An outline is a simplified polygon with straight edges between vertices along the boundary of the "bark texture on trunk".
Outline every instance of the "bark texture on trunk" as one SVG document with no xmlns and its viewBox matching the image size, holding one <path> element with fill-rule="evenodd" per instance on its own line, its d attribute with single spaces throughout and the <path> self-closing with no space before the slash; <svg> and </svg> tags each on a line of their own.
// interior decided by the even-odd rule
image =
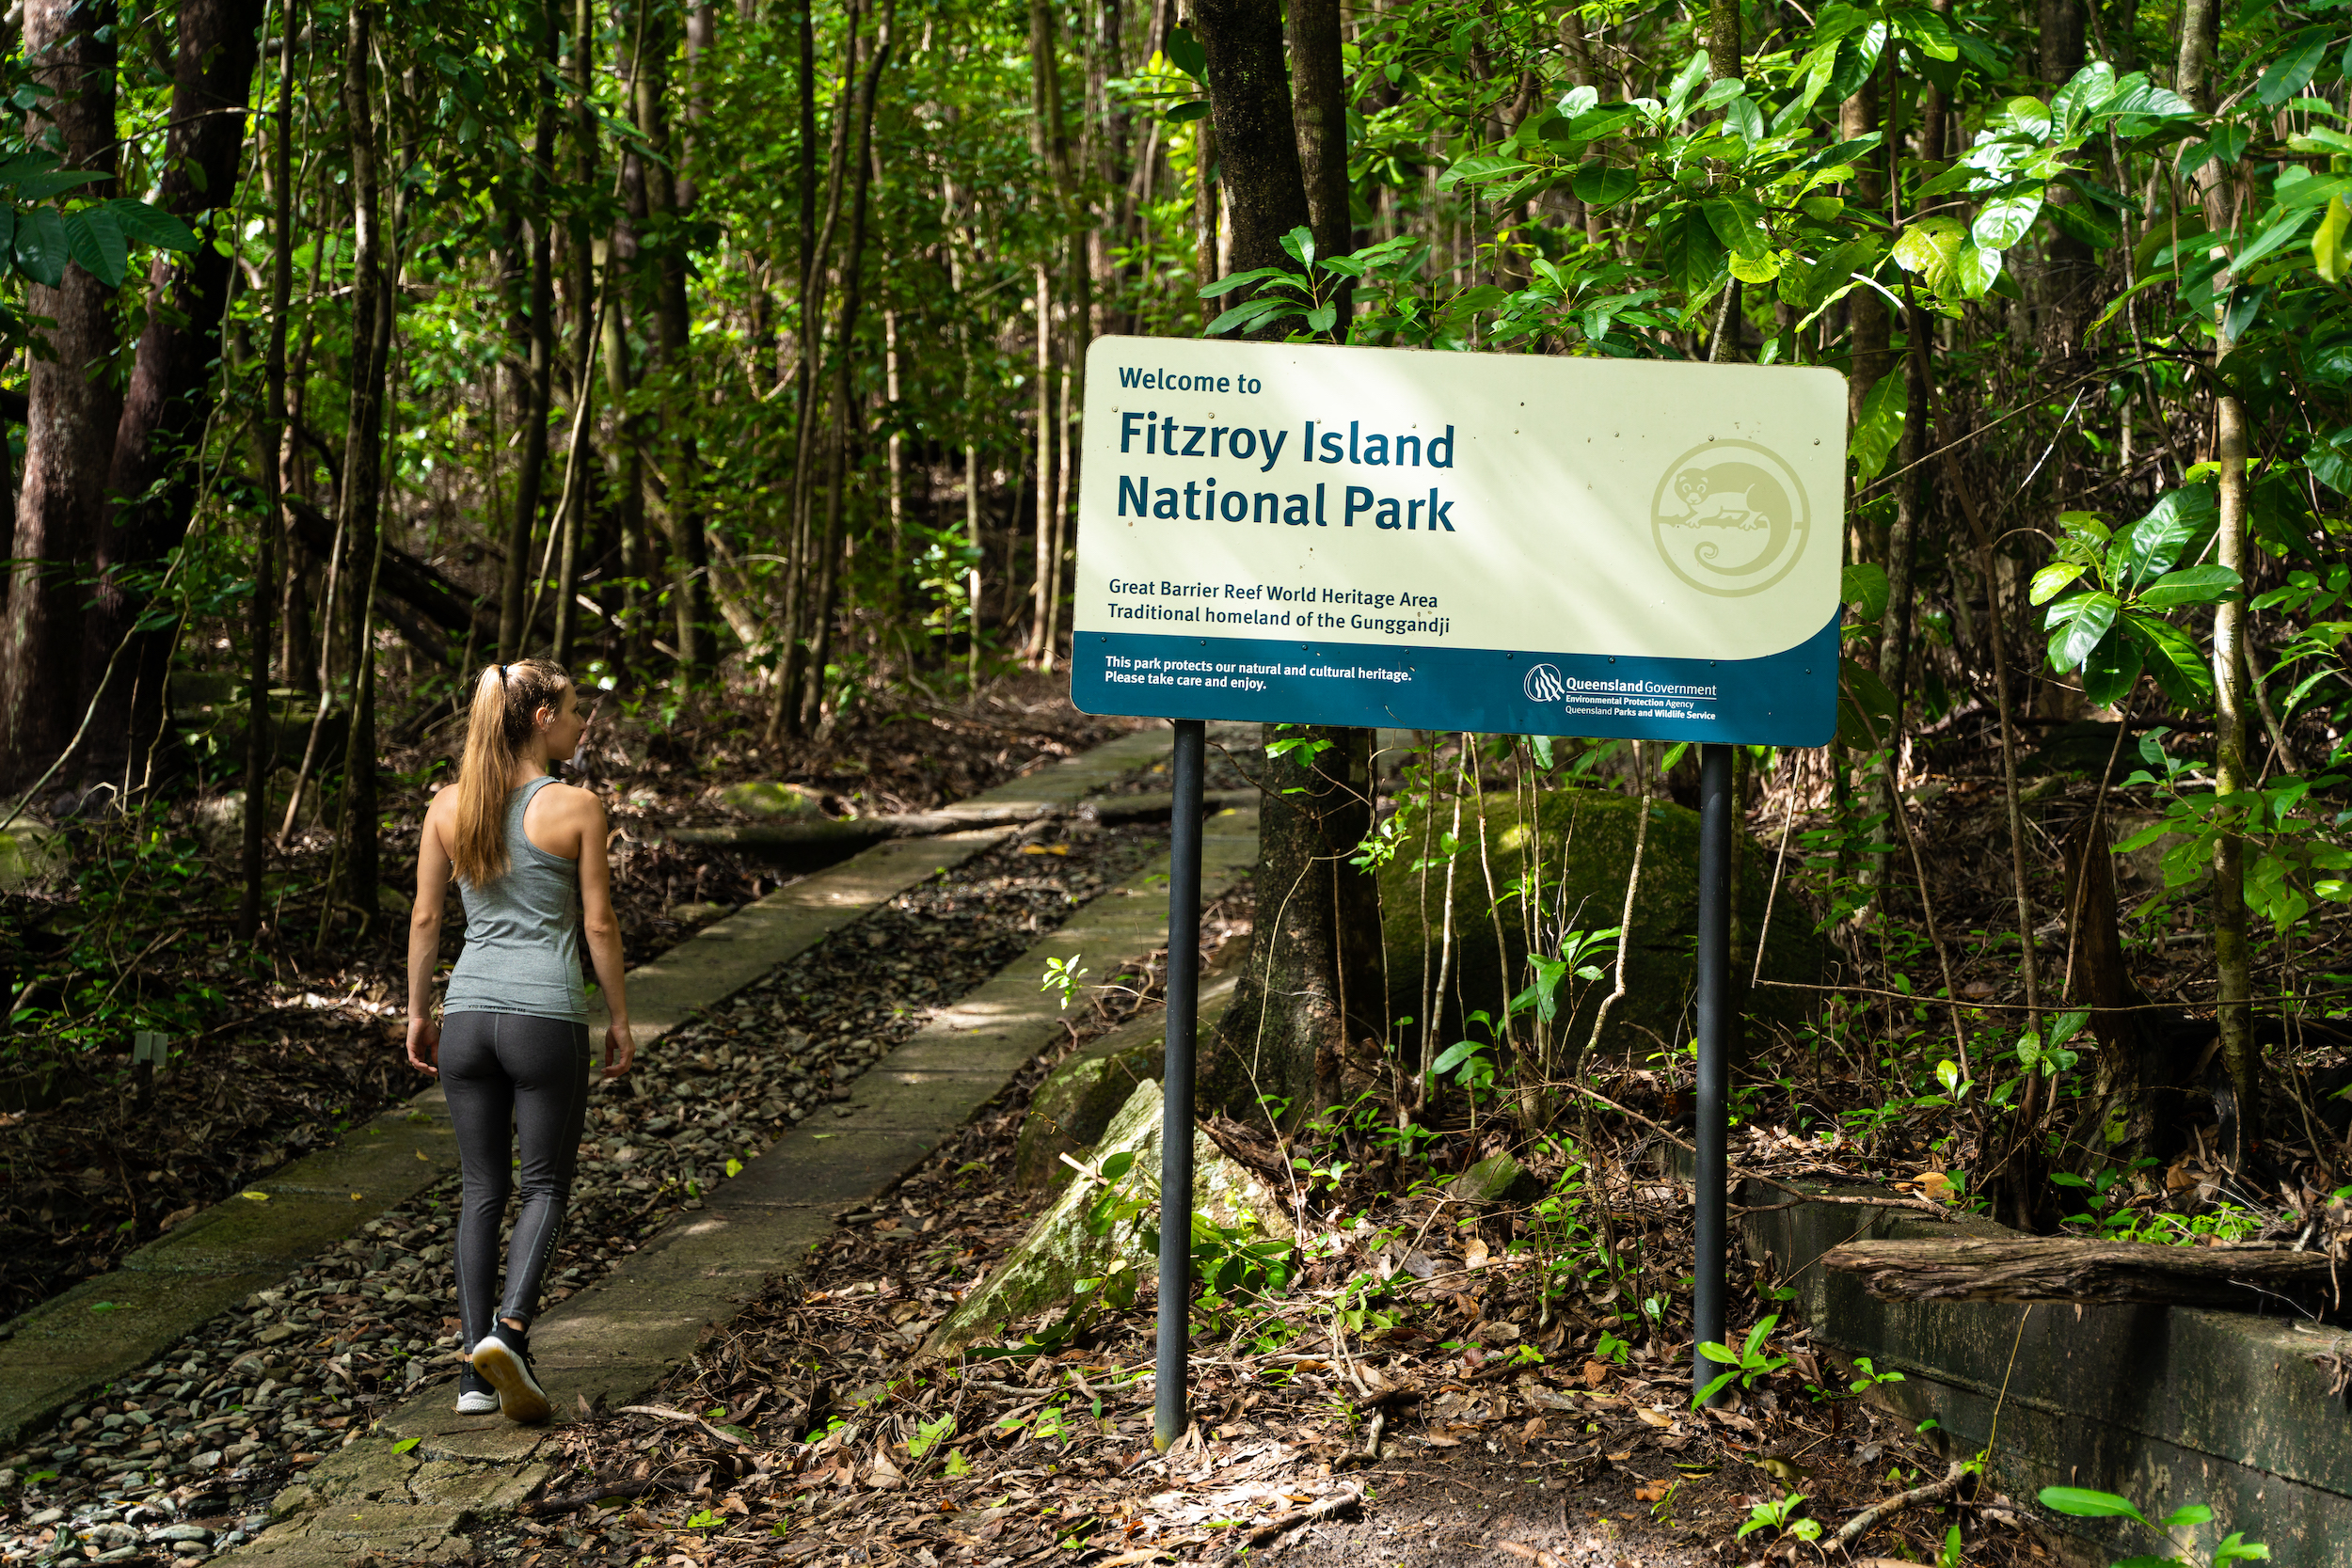
<svg viewBox="0 0 2352 1568">
<path fill-rule="evenodd" d="M 839 561 L 852 422 L 859 419 L 851 377 L 850 351 L 864 301 L 863 259 L 868 237 L 873 153 L 872 136 L 878 89 L 893 46 L 895 0 L 882 0 L 869 61 L 856 98 L 850 229 L 842 269 L 842 299 L 834 329 L 831 410 L 833 436 L 829 451 L 825 524 L 816 559 L 815 604 L 812 618 L 813 645 L 802 702 L 802 729 L 814 729 L 821 715 L 841 567 Z"/>
<path fill-rule="evenodd" d="M 26 292 L 26 315 L 51 318 L 46 356 L 33 356 L 29 370 L 25 459 L 13 534 L 17 565 L 8 578 L 5 624 L 0 624 L 0 783 L 25 784 L 44 771 L 69 743 L 82 713 L 72 696 L 84 689 L 82 612 L 120 403 L 108 378 L 91 373 L 116 346 L 109 289 L 71 262 L 58 288 L 31 285 Z M 24 21 L 24 50 L 33 78 L 54 95 L 25 127 L 29 137 L 60 136 L 67 167 L 115 171 L 117 143 L 115 7 L 85 0 L 30 0 Z M 85 188 L 93 195 L 112 195 L 112 179 Z"/>
<path fill-rule="evenodd" d="M 535 63 L 543 93 L 525 166 L 517 182 L 528 259 L 525 301 L 518 349 L 523 358 L 517 416 L 521 444 L 501 597 L 498 658 L 501 664 L 520 657 L 531 635 L 526 622 L 536 594 L 537 550 L 534 543 L 546 483 L 553 358 L 553 276 L 551 223 L 551 164 L 559 106 L 544 83 L 555 68 L 560 0 L 548 0 L 536 12 Z"/>
<path fill-rule="evenodd" d="M 342 99 L 349 147 L 354 238 L 351 390 L 338 508 L 351 588 L 340 630 L 347 641 L 343 668 L 350 673 L 352 714 L 345 754 L 342 822 L 342 895 L 364 924 L 375 917 L 379 866 L 373 673 L 375 661 L 370 655 L 373 598 L 378 576 L 383 402 L 389 352 L 392 303 L 384 274 L 380 169 L 369 67 L 374 21 L 372 5 L 360 3 L 348 13 Z"/>
<path fill-rule="evenodd" d="M 1294 108 L 1304 183 L 1317 251 L 1326 255 L 1342 255 L 1352 249 L 1351 193 L 1347 171 L 1346 119 L 1347 99 L 1340 0 L 1292 0 L 1288 10 Z"/>
<path fill-rule="evenodd" d="M 1232 272 L 1295 264 L 1279 243 L 1292 230 L 1311 225 L 1285 62 L 1282 15 L 1276 0 L 1201 0 L 1195 9 L 1195 26 L 1205 54 L 1225 224 L 1229 236 L 1225 257 Z M 1240 303 L 1237 296 L 1226 296 L 1225 306 Z"/>
<path fill-rule="evenodd" d="M 116 431 L 105 487 L 109 498 L 135 498 L 112 506 L 96 538 L 99 586 L 85 624 L 85 669 L 93 683 L 119 643 L 132 640 L 97 701 L 88 762 L 96 777 L 142 779 L 164 719 L 163 690 L 177 637 L 173 626 L 132 631 L 146 603 L 122 574 L 158 562 L 183 537 L 199 496 L 200 451 L 214 404 L 221 325 L 233 278 L 232 262 L 211 243 L 209 214 L 233 198 L 244 144 L 244 107 L 250 94 L 263 6 L 258 0 L 187 0 L 177 9 L 172 64 L 174 83 L 158 201 L 205 237 L 190 254 L 157 253 L 150 268 L 148 313 Z"/>
</svg>

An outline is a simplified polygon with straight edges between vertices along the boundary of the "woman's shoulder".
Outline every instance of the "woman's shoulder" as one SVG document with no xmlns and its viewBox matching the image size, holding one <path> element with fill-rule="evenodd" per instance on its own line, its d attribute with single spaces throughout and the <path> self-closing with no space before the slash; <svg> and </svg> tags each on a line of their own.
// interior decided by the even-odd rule
<svg viewBox="0 0 2352 1568">
<path fill-rule="evenodd" d="M 589 789 L 557 780 L 542 787 L 538 796 L 559 813 L 600 816 L 602 812 L 601 801 L 596 793 Z"/>
</svg>

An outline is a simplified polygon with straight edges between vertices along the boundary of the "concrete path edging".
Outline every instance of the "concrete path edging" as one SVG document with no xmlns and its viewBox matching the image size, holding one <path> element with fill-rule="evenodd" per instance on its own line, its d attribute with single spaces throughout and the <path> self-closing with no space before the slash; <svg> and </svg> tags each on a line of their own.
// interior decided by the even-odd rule
<svg viewBox="0 0 2352 1568">
<path fill-rule="evenodd" d="M 609 1408 L 641 1400 L 691 1353 L 713 1324 L 725 1322 L 834 1229 L 834 1213 L 886 1191 L 1007 1086 L 1019 1069 L 1063 1034 L 1060 1006 L 1039 983 L 1048 960 L 1086 957 L 1098 975 L 1147 956 L 1166 941 L 1167 855 L 1116 888 L 1105 891 L 989 981 L 950 1006 L 862 1076 L 828 1128 L 812 1119 L 786 1135 L 604 1279 L 557 1307 L 533 1326 L 533 1354 L 558 1410 L 556 1426 L 528 1430 L 495 1418 L 455 1416 L 448 1385 L 413 1397 L 273 1501 L 273 1528 L 223 1560 L 255 1568 L 340 1568 L 360 1550 L 432 1558 L 481 1519 L 516 1505 L 548 1476 L 553 1434 L 584 1402 Z M 1204 824 L 1202 900 L 1221 895 L 1252 871 L 1257 854 L 1257 812 L 1228 810 Z"/>
<path fill-rule="evenodd" d="M 0 1448 L 13 1445 L 93 1391 L 149 1362 L 199 1325 L 459 1168 L 444 1098 L 437 1085 L 350 1130 L 340 1144 L 295 1160 L 129 1254 L 110 1272 L 86 1279 L 0 1326 Z M 999 842 L 1018 826 L 982 826 L 942 837 L 881 843 L 836 866 L 778 889 L 628 973 L 633 1032 L 643 1051 L 700 1008 L 723 1000 L 904 891 Z M 1122 736 L 944 809 L 978 825 L 1010 810 L 1027 819 L 1073 805 L 1170 752 L 1170 732 L 1157 725 Z M 603 1028 L 600 999 L 594 1029 Z"/>
<path fill-rule="evenodd" d="M 2052 1528 L 2072 1558 L 2101 1566 L 2122 1555 L 2177 1550 L 2126 1521 L 2048 1516 L 2031 1503 L 2042 1486 L 2075 1486 L 2125 1495 L 2153 1518 L 2195 1502 L 2214 1510 L 2208 1541 L 2234 1530 L 2269 1544 L 2274 1560 L 2352 1568 L 2352 1428 L 2325 1361 L 2352 1366 L 2352 1333 L 2249 1313 L 2153 1306 L 1876 1301 L 1854 1275 L 1820 1268 L 1821 1254 L 1850 1241 L 2015 1235 L 1973 1215 L 1937 1224 L 1904 1210 L 1803 1201 L 1750 1180 L 1732 1197 L 1755 1209 L 1738 1219 L 1740 1240 L 1753 1260 L 1772 1259 L 1779 1278 L 1797 1289 L 1789 1308 L 1813 1329 L 1813 1343 L 1903 1375 L 1875 1390 L 1909 1420 L 1936 1419 L 1932 1436 L 1950 1458 L 1992 1449 L 1992 1481 Z M 1876 1186 L 1795 1182 L 1826 1197 L 1885 1197 Z M 1689 1156 L 1677 1154 L 1676 1168 L 1688 1180 Z"/>
</svg>

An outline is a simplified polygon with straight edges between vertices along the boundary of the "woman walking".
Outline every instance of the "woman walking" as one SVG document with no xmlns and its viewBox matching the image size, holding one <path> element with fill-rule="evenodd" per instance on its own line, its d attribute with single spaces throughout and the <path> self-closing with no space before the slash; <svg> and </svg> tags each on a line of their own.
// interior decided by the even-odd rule
<svg viewBox="0 0 2352 1568">
<path fill-rule="evenodd" d="M 551 1406 L 533 1371 L 527 1335 L 564 1217 L 587 1107 L 591 1054 L 580 953 L 582 931 L 609 1014 L 604 1077 L 625 1074 L 633 1057 L 618 927 L 612 911 L 605 816 L 594 794 L 555 781 L 549 764 L 575 752 L 585 727 L 571 678 L 553 662 L 530 659 L 485 668 L 477 685 L 457 783 L 435 796 L 422 824 L 409 946 L 407 1058 L 419 1070 L 440 1076 L 460 1148 L 463 1194 L 455 1250 L 455 1279 L 469 1364 L 459 1378 L 459 1413 L 501 1412 L 519 1423 L 546 1421 Z M 465 946 L 449 978 L 442 1020 L 431 1016 L 445 896 L 453 871 L 467 915 Z M 501 1285 L 497 1243 L 517 1166 L 521 1196 Z M 511 1152 L 509 1125 L 519 1144 L 519 1161 Z"/>
</svg>

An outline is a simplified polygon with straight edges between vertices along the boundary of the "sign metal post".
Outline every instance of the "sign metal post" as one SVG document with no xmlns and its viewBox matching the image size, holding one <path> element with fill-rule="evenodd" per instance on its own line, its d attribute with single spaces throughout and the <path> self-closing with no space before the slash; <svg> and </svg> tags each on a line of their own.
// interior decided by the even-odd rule
<svg viewBox="0 0 2352 1568">
<path fill-rule="evenodd" d="M 1164 1450 L 1183 1434 L 1187 1422 L 1188 1324 L 1193 1173 L 1195 1060 L 1197 1023 L 1204 751 L 1204 722 L 1199 720 L 1176 720 L 1174 729 L 1168 935 L 1166 990 L 1156 1379 L 1154 1394 L 1154 1444 Z"/>
<path fill-rule="evenodd" d="M 1726 1047 L 1729 1031 L 1729 872 L 1733 853 L 1732 747 L 1710 742 L 1700 747 L 1700 817 L 1695 978 L 1697 1063 L 1696 1067 L 1692 1384 L 1694 1395 L 1722 1372 L 1698 1348 L 1704 1344 L 1724 1342 L 1725 1309 Z"/>
<path fill-rule="evenodd" d="M 1073 622 L 1072 699 L 1083 712 L 1165 717 L 1176 726 L 1163 1110 L 1155 1443 L 1164 1449 L 1185 1433 L 1204 724 L 1205 720 L 1696 742 L 1701 747 L 1693 1387 L 1720 1372 L 1695 1347 L 1724 1339 L 1727 1051 L 1732 1023 L 1729 888 L 1735 849 L 1732 745 L 1821 746 L 1836 730 L 1846 385 L 1830 370 L 1107 337 L 1089 344 Z"/>
</svg>

